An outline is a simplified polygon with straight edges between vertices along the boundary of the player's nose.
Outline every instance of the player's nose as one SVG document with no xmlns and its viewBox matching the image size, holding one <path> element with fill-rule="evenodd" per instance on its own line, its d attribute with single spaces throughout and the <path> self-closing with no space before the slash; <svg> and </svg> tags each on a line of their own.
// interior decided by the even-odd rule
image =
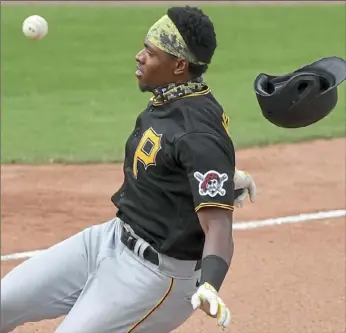
<svg viewBox="0 0 346 333">
<path fill-rule="evenodd" d="M 143 49 L 137 53 L 135 57 L 136 62 L 139 63 L 143 64 L 144 60 L 144 49 Z"/>
</svg>

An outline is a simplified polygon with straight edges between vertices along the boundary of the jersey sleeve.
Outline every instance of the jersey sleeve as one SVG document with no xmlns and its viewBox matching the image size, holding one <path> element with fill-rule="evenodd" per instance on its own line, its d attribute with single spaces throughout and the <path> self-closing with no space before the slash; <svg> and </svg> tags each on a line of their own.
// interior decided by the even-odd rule
<svg viewBox="0 0 346 333">
<path fill-rule="evenodd" d="M 235 154 L 233 145 L 231 140 L 227 141 L 215 135 L 207 133 L 189 133 L 178 139 L 176 143 L 176 155 L 179 163 L 186 172 L 191 188 L 196 212 L 203 207 L 217 207 L 232 210 L 234 209 L 234 188 Z"/>
</svg>

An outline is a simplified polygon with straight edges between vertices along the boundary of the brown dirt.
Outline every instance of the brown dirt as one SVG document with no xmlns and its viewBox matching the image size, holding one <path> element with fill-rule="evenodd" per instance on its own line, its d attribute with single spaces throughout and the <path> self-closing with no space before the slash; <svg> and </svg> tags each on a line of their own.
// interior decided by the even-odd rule
<svg viewBox="0 0 346 333">
<path fill-rule="evenodd" d="M 221 294 L 233 312 L 233 324 L 229 331 L 236 333 L 345 333 L 345 218 L 307 223 L 235 232 L 236 250 L 231 270 L 222 289 Z M 2 196 L 2 231 L 1 236 L 2 254 L 40 249 L 56 243 L 90 225 L 102 222 L 114 216 L 115 210 L 109 198 L 122 182 L 121 165 L 105 165 L 63 166 L 59 165 L 39 166 L 19 166 L 3 165 L 1 186 Z M 235 221 L 241 221 L 345 208 L 345 138 L 327 141 L 317 141 L 303 144 L 274 146 L 260 149 L 248 149 L 237 152 L 237 167 L 250 171 L 259 186 L 259 196 L 256 204 L 249 204 L 235 212 Z M 218 332 L 215 321 L 198 312 L 176 332 L 182 333 Z M 62 319 L 33 324 L 28 324 L 14 331 L 16 333 L 52 333 Z M 5 274 L 21 261 L 1 262 L 1 275 Z"/>
<path fill-rule="evenodd" d="M 345 219 L 324 220 L 308 224 L 298 224 L 247 231 L 235 231 L 236 250 L 232 266 L 221 292 L 223 298 L 230 307 L 233 314 L 233 323 L 228 331 L 235 333 L 342 333 L 346 331 L 345 316 Z M 110 201 L 110 197 L 122 181 L 121 165 L 56 166 L 12 166 L 6 165 L 2 167 L 1 184 L 2 206 L 1 254 L 5 254 L 46 248 L 91 225 L 102 222 L 114 216 L 115 210 Z M 297 145 L 287 145 L 239 151 L 237 156 L 239 168 L 247 170 L 254 176 L 259 188 L 259 197 L 256 204 L 250 204 L 236 211 L 235 218 L 240 221 L 344 208 L 346 200 L 345 175 L 345 138 L 331 141 L 319 141 Z M 214 320 L 197 311 L 176 333 L 218 333 Z M 51 333 L 58 326 L 63 318 L 34 324 L 27 324 L 15 330 L 14 333 Z M 30 5 L 46 3 L 52 4 L 139 5 L 134 1 L 120 2 L 114 1 L 30 1 Z M 233 4 L 313 4 L 317 1 L 233 1 Z M 22 261 L 1 262 L 1 276 L 3 276 Z M 345 1 L 320 1 L 319 4 L 345 4 Z M 29 1 L 1 1 L 1 4 L 21 4 Z M 143 5 L 158 4 L 158 1 L 141 1 Z"/>
</svg>

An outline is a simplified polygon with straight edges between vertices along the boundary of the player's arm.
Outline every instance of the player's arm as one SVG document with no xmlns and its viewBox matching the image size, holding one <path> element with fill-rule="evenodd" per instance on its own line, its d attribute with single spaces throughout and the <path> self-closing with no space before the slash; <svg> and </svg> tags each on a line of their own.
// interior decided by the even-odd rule
<svg viewBox="0 0 346 333">
<path fill-rule="evenodd" d="M 232 211 L 220 208 L 206 207 L 198 211 L 198 216 L 200 223 L 205 235 L 205 239 L 202 264 L 202 272 L 200 284 L 208 283 L 218 291 L 220 288 L 230 266 L 233 255 L 234 246 L 232 234 Z"/>
<path fill-rule="evenodd" d="M 204 248 L 202 261 L 200 285 L 197 291 L 192 297 L 191 302 L 194 308 L 200 308 L 211 316 L 217 316 L 219 325 L 226 327 L 230 321 L 230 312 L 218 295 L 218 291 L 227 273 L 231 262 L 233 251 L 232 226 L 232 214 L 234 207 L 234 188 L 235 154 L 231 140 L 222 139 L 217 134 L 203 133 L 190 133 L 179 139 L 176 143 L 176 157 L 186 172 L 190 185 L 196 211 L 205 236 Z"/>
</svg>

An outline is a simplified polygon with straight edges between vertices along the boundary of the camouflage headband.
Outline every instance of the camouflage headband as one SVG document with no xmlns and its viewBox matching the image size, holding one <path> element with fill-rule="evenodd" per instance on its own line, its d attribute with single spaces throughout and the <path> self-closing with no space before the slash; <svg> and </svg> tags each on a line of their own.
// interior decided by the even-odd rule
<svg viewBox="0 0 346 333">
<path fill-rule="evenodd" d="M 153 24 L 155 25 L 150 28 L 146 38 L 148 41 L 163 51 L 164 51 L 179 58 L 183 58 L 194 64 L 202 65 L 206 64 L 204 62 L 200 62 L 191 52 L 185 42 L 177 28 L 173 22 L 168 16 L 169 15 L 165 15 Z"/>
</svg>

